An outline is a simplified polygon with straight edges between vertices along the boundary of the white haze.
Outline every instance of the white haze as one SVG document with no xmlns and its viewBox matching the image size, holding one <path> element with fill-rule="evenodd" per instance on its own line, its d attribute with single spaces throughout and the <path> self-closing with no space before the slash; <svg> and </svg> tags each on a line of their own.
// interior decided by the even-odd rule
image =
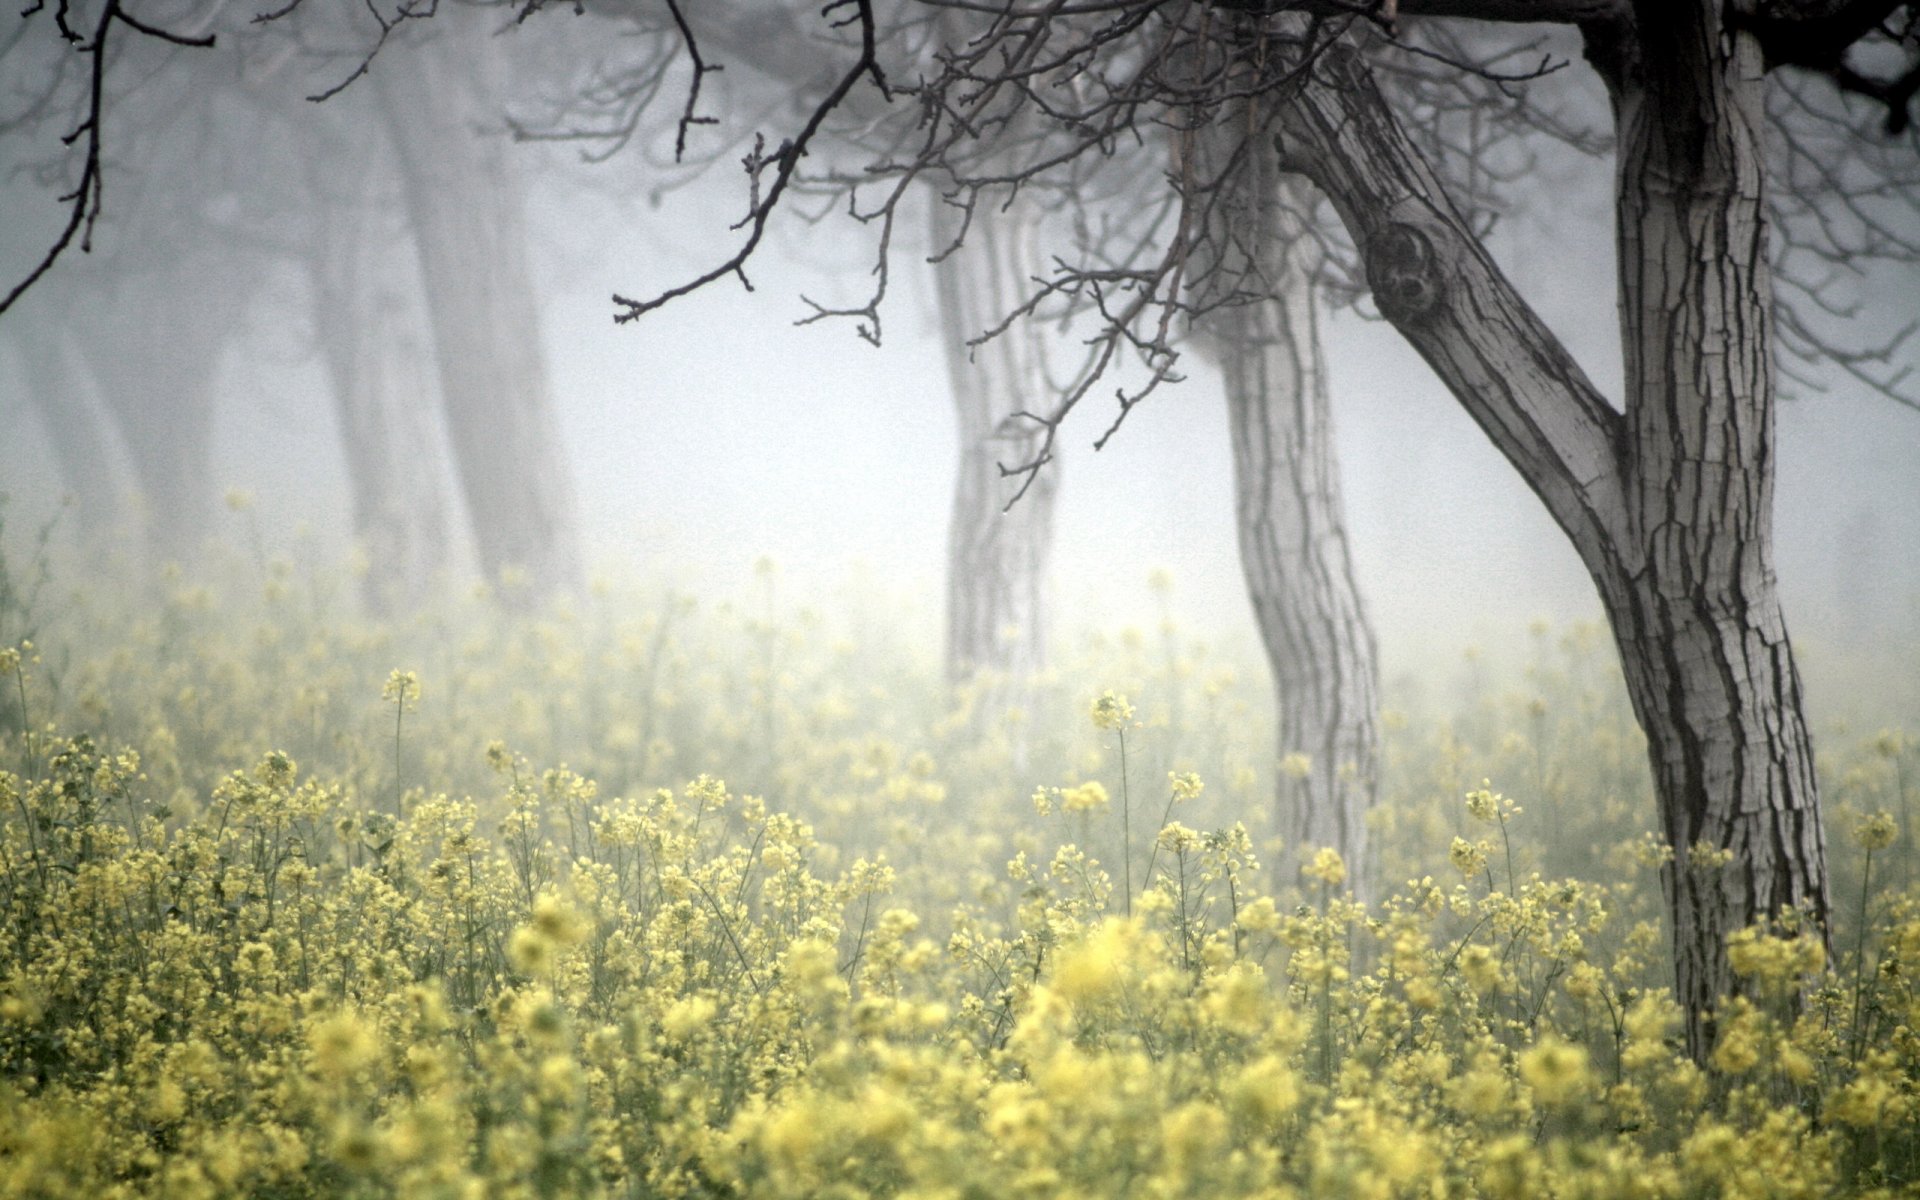
<svg viewBox="0 0 1920 1200">
<path fill-rule="evenodd" d="M 791 606 L 856 588 L 881 592 L 930 639 L 937 636 L 955 432 L 930 294 L 910 248 L 900 253 L 882 348 L 868 347 L 846 323 L 796 327 L 803 292 L 850 299 L 866 286 L 868 232 L 843 220 L 783 229 L 753 263 L 753 294 L 727 280 L 626 327 L 612 324 L 609 294 L 657 291 L 713 265 L 734 243 L 725 221 L 741 205 L 740 179 L 723 170 L 666 198 L 659 210 L 606 198 L 623 183 L 582 191 L 583 167 L 546 169 L 529 221 L 543 277 L 543 339 L 592 559 L 603 573 L 649 588 L 677 586 L 712 595 L 739 595 L 763 554 L 781 565 L 782 599 Z M 1530 620 L 1598 619 L 1599 607 L 1579 561 L 1513 471 L 1391 328 L 1345 312 L 1326 327 L 1345 492 L 1361 583 L 1380 631 L 1386 675 L 1452 670 L 1466 646 L 1512 646 Z M 1103 453 L 1089 447 L 1112 418 L 1111 400 L 1096 392 L 1065 431 L 1053 585 L 1061 628 L 1156 620 L 1145 579 L 1158 566 L 1175 575 L 1175 615 L 1193 635 L 1250 649 L 1256 644 L 1238 576 L 1225 410 L 1215 375 L 1190 357 L 1190 379 L 1137 410 Z M 1891 640 L 1907 663 L 1920 635 L 1920 415 L 1854 386 L 1782 404 L 1777 519 L 1780 571 L 1790 625 L 1816 689 Z M 253 491 L 269 542 L 281 548 L 301 529 L 321 531 L 343 553 L 347 495 L 322 377 L 303 338 L 262 315 L 227 363 L 215 452 L 220 484 Z M 1540 178 L 1553 220 L 1509 227 L 1494 250 L 1605 392 L 1619 392 L 1605 164 L 1566 164 Z M 21 405 L 9 401 L 0 427 L 19 432 L 0 451 L 0 488 L 12 493 L 17 529 L 47 514 L 60 485 Z M 1920 310 L 1913 278 L 1876 280 L 1880 313 Z M 0 355 L 0 397 L 22 385 Z M 1912 680 L 1888 679 L 1902 703 L 1914 702 Z"/>
</svg>

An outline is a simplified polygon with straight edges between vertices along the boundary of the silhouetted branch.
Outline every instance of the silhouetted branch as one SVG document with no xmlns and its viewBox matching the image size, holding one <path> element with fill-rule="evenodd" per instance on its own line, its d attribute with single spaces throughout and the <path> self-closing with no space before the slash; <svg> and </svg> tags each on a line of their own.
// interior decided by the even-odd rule
<svg viewBox="0 0 1920 1200">
<path fill-rule="evenodd" d="M 855 15 L 837 23 L 856 20 L 861 28 L 862 44 L 859 57 L 823 100 L 817 102 L 799 133 L 768 157 L 763 154 L 764 141 L 757 138 L 755 148 L 744 161 L 752 193 L 748 214 L 734 228 L 748 227 L 748 239 L 728 260 L 692 280 L 646 300 L 633 300 L 615 293 L 612 300 L 625 311 L 614 314 L 616 324 L 625 324 L 652 310 L 728 275 L 735 275 L 749 291 L 753 288 L 743 269 L 764 236 L 765 228 L 813 139 L 829 115 L 837 110 L 863 76 L 871 76 L 884 93 L 886 84 L 877 59 L 872 0 L 831 0 L 821 9 L 824 17 L 841 8 L 852 7 Z M 764 197 L 759 194 L 761 175 L 770 163 L 774 168 L 774 178 Z"/>
<path fill-rule="evenodd" d="M 67 21 L 68 4 L 62 0 L 56 12 L 56 24 L 62 37 L 91 59 L 87 111 L 81 123 L 60 140 L 69 147 L 84 137 L 86 146 L 80 180 L 75 189 L 59 198 L 70 207 L 67 223 L 41 260 L 0 301 L 0 314 L 4 314 L 30 288 L 47 273 L 78 237 L 82 252 L 90 252 L 93 227 L 101 211 L 103 185 L 102 170 L 102 129 L 104 117 L 108 43 L 116 21 L 144 36 L 182 47 L 205 48 L 215 45 L 214 35 L 194 36 L 178 35 L 133 17 L 123 9 L 119 0 L 107 0 L 91 38 L 84 46 Z M 37 3 L 21 14 L 25 21 L 44 6 Z"/>
</svg>

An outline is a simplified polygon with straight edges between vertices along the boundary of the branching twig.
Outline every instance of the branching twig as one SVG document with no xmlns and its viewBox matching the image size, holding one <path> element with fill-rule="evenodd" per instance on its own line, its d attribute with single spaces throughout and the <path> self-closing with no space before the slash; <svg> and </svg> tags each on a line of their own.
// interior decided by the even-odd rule
<svg viewBox="0 0 1920 1200">
<path fill-rule="evenodd" d="M 119 0 L 107 0 L 90 40 L 76 47 L 91 59 L 87 111 L 81 123 L 60 140 L 69 147 L 84 137 L 86 146 L 79 184 L 59 200 L 69 206 L 68 221 L 39 263 L 0 300 L 0 315 L 8 311 L 19 298 L 52 268 L 78 236 L 82 253 L 90 252 L 93 228 L 101 211 L 103 187 L 102 144 L 108 45 L 114 24 L 118 21 L 141 35 L 181 47 L 204 48 L 215 45 L 214 35 L 192 37 L 175 34 L 132 16 L 123 9 Z M 68 4 L 62 0 L 55 18 L 63 39 L 78 43 L 79 39 L 67 22 Z M 31 17 L 42 5 L 36 4 L 21 15 Z"/>
</svg>

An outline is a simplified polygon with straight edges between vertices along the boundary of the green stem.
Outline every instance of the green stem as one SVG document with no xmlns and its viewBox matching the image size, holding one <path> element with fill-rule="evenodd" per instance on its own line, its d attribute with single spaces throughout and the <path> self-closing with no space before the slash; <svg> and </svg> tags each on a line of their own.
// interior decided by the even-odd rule
<svg viewBox="0 0 1920 1200">
<path fill-rule="evenodd" d="M 1867 915 L 1873 853 L 1869 847 L 1865 853 L 1860 900 L 1857 916 L 1856 942 L 1853 958 L 1854 994 L 1849 1036 L 1853 1057 L 1857 1060 L 1861 1054 L 1860 1036 L 1860 1023 L 1865 984 L 1862 973 L 1867 926 Z"/>
<path fill-rule="evenodd" d="M 1131 869 L 1130 799 L 1128 783 L 1127 757 L 1125 734 L 1123 728 L 1118 731 L 1122 771 L 1121 778 L 1122 794 L 1124 899 L 1123 904 L 1124 915 L 1130 918 L 1133 892 Z"/>
</svg>

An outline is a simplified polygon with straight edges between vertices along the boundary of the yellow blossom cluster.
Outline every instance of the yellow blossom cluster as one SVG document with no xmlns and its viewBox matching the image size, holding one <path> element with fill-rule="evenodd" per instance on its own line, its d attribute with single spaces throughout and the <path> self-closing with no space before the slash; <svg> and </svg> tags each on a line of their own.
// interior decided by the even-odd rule
<svg viewBox="0 0 1920 1200">
<path fill-rule="evenodd" d="M 1834 929 L 1790 913 L 1726 939 L 1731 995 L 1702 1024 L 1672 999 L 1660 887 L 1673 849 L 1654 834 L 1629 721 L 1584 684 L 1593 638 L 1546 642 L 1522 692 L 1433 720 L 1402 714 L 1366 852 L 1277 843 L 1273 800 L 1298 800 L 1315 765 L 1264 745 L 1259 692 L 1218 661 L 1158 663 L 1150 638 L 1107 643 L 1103 694 L 1073 674 L 1034 682 L 1014 723 L 988 712 L 990 689 L 915 701 L 877 651 L 829 639 L 817 618 L 748 617 L 687 601 L 559 609 L 511 623 L 478 609 L 403 631 L 347 622 L 277 569 L 251 626 L 207 586 L 178 587 L 110 642 L 0 649 L 0 1194 L 52 1197 L 1040 1197 L 1901 1196 L 1920 1182 L 1920 908 L 1898 845 L 1914 748 L 1890 732 L 1837 760 L 1839 820 Z M 1681 846 L 1681 869 L 1713 873 L 1725 847 Z M 1168 787 L 1144 810 L 1142 780 Z"/>
</svg>

